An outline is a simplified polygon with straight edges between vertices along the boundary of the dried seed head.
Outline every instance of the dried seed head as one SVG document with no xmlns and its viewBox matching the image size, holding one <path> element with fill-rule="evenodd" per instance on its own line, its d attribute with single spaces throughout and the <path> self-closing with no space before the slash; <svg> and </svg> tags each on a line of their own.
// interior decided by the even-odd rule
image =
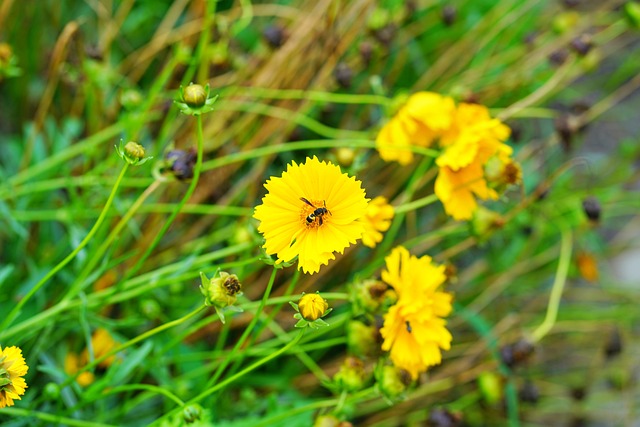
<svg viewBox="0 0 640 427">
<path fill-rule="evenodd" d="M 457 427 L 462 425 L 462 415 L 458 413 L 453 413 L 446 409 L 442 408 L 437 408 L 430 411 L 429 416 L 427 423 L 427 426 L 432 427 Z"/>
<path fill-rule="evenodd" d="M 527 380 L 519 391 L 518 393 L 519 399 L 523 402 L 532 403 L 536 403 L 539 399 L 539 390 L 537 386 L 531 381 Z"/>
<path fill-rule="evenodd" d="M 446 5 L 442 10 L 442 18 L 443 22 L 446 26 L 450 26 L 454 24 L 456 20 L 457 16 L 457 9 L 455 6 L 451 5 Z"/>
<path fill-rule="evenodd" d="M 592 37 L 588 34 L 583 34 L 573 39 L 570 43 L 570 47 L 580 56 L 585 56 L 591 50 L 593 46 L 593 42 Z"/>
<path fill-rule="evenodd" d="M 599 222 L 601 215 L 601 206 L 597 198 L 590 196 L 583 200 L 582 205 L 585 214 L 589 220 L 595 223 Z"/>
<path fill-rule="evenodd" d="M 535 349 L 534 345 L 529 341 L 525 339 L 520 339 L 514 343 L 508 344 L 504 346 L 500 349 L 500 353 L 503 363 L 509 367 L 513 367 L 526 361 L 534 353 Z"/>
<path fill-rule="evenodd" d="M 262 34 L 264 38 L 271 47 L 276 48 L 281 47 L 284 42 L 285 36 L 284 30 L 281 26 L 277 25 L 270 25 L 263 30 Z"/>
<path fill-rule="evenodd" d="M 334 77 L 337 83 L 343 88 L 349 88 L 352 82 L 353 72 L 351 68 L 345 63 L 342 62 L 337 64 L 334 70 Z"/>
</svg>

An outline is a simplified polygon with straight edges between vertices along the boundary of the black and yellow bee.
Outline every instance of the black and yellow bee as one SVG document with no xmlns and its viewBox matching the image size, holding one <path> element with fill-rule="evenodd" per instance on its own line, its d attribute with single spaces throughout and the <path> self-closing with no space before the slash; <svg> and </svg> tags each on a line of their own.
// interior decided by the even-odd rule
<svg viewBox="0 0 640 427">
<path fill-rule="evenodd" d="M 327 201 L 323 202 L 323 207 L 317 207 L 305 198 L 301 197 L 300 200 L 310 206 L 314 208 L 314 211 L 307 216 L 306 219 L 307 224 L 313 223 L 317 218 L 320 226 L 323 225 L 323 215 L 327 214 L 331 215 L 331 213 L 326 207 L 326 202 Z"/>
</svg>

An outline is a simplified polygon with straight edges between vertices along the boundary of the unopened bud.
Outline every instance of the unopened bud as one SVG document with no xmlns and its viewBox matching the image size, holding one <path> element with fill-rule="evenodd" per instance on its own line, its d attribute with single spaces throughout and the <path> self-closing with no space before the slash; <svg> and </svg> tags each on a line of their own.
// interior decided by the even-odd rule
<svg viewBox="0 0 640 427">
<path fill-rule="evenodd" d="M 144 158 L 145 154 L 145 150 L 143 146 L 135 142 L 130 141 L 125 144 L 124 149 L 125 154 L 129 157 L 138 161 Z"/>
<path fill-rule="evenodd" d="M 207 99 L 207 94 L 205 89 L 203 86 L 196 84 L 191 84 L 184 89 L 183 98 L 184 102 L 191 107 L 200 107 L 204 106 Z"/>
<path fill-rule="evenodd" d="M 367 380 L 367 374 L 366 374 L 363 362 L 358 358 L 354 357 L 347 357 L 337 373 L 334 377 L 334 381 L 339 385 L 342 390 L 350 392 L 357 391 L 363 389 Z"/>
<path fill-rule="evenodd" d="M 388 399 L 393 399 L 401 395 L 405 391 L 411 380 L 410 375 L 405 371 L 392 365 L 384 365 L 376 369 L 376 380 L 381 391 Z"/>
<path fill-rule="evenodd" d="M 322 317 L 328 309 L 328 305 L 327 301 L 323 299 L 320 295 L 316 293 L 317 294 L 304 294 L 300 299 L 298 303 L 299 311 L 303 318 L 308 321 L 314 321 Z"/>
<path fill-rule="evenodd" d="M 599 202 L 595 197 L 591 196 L 583 200 L 582 204 L 584 212 L 588 219 L 595 223 L 599 222 L 601 215 L 601 206 Z"/>
<path fill-rule="evenodd" d="M 369 325 L 357 320 L 351 320 L 347 327 L 347 342 L 349 351 L 355 355 L 363 357 L 374 357 L 379 353 L 380 345 L 377 339 L 378 334 L 376 326 Z"/>
</svg>

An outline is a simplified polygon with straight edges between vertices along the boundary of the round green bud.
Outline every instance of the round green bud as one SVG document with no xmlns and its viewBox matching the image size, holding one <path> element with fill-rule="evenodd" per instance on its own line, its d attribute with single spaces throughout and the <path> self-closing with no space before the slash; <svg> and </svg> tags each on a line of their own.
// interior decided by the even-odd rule
<svg viewBox="0 0 640 427">
<path fill-rule="evenodd" d="M 53 401 L 59 399 L 60 393 L 60 388 L 58 384 L 53 382 L 50 382 L 45 385 L 43 392 L 46 398 Z"/>
<path fill-rule="evenodd" d="M 183 408 L 183 418 L 187 424 L 194 423 L 194 422 L 200 420 L 202 416 L 202 408 L 198 405 L 189 405 Z"/>
<path fill-rule="evenodd" d="M 130 141 L 125 144 L 124 149 L 125 155 L 130 158 L 136 160 L 142 160 L 145 156 L 145 150 L 143 146 L 135 142 Z"/>
<path fill-rule="evenodd" d="M 205 105 L 207 98 L 207 94 L 205 89 L 203 86 L 196 84 L 191 84 L 185 88 L 183 94 L 183 99 L 186 104 L 191 107 L 201 107 Z"/>
</svg>

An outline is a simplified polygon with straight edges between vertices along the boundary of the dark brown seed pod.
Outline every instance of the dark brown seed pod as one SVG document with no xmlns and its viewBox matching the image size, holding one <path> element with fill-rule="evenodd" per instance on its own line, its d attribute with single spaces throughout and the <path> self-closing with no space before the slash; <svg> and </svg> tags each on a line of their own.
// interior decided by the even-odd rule
<svg viewBox="0 0 640 427">
<path fill-rule="evenodd" d="M 591 36 L 587 34 L 583 34 L 573 39 L 570 43 L 570 47 L 579 55 L 584 56 L 589 53 L 593 46 L 593 41 Z"/>
<path fill-rule="evenodd" d="M 595 197 L 591 196 L 583 200 L 582 204 L 584 212 L 588 219 L 594 222 L 599 222 L 601 215 L 601 206 L 598 200 Z"/>
<path fill-rule="evenodd" d="M 501 358 L 504 364 L 511 368 L 523 363 L 534 353 L 535 349 L 534 344 L 525 339 L 521 339 L 513 343 L 505 345 L 500 350 Z"/>
<path fill-rule="evenodd" d="M 446 5 L 442 10 L 442 19 L 443 23 L 447 26 L 450 26 L 454 24 L 456 20 L 457 16 L 457 9 L 455 6 L 451 5 Z"/>
<path fill-rule="evenodd" d="M 168 168 L 178 180 L 187 180 L 193 178 L 193 171 L 196 161 L 196 154 L 194 150 L 185 151 L 176 149 L 168 152 L 165 156 L 165 160 L 168 166 Z"/>
<path fill-rule="evenodd" d="M 432 427 L 457 427 L 461 425 L 462 421 L 462 415 L 459 413 L 453 413 L 443 408 L 437 408 L 430 411 L 428 420 L 427 421 L 427 426 Z"/>
<path fill-rule="evenodd" d="M 351 68 L 345 63 L 341 63 L 343 62 L 337 64 L 334 70 L 334 77 L 337 83 L 343 88 L 349 88 L 352 82 L 353 72 Z"/>
<path fill-rule="evenodd" d="M 518 394 L 520 401 L 530 403 L 537 403 L 539 399 L 539 390 L 537 386 L 531 381 L 527 380 L 519 391 Z"/>
<path fill-rule="evenodd" d="M 284 29 L 280 26 L 276 25 L 272 25 L 265 28 L 262 33 L 263 37 L 271 47 L 276 48 L 281 47 L 285 40 L 285 36 Z"/>
<path fill-rule="evenodd" d="M 564 49 L 560 49 L 553 52 L 549 55 L 549 61 L 550 61 L 552 65 L 559 66 L 565 63 L 569 55 L 569 54 L 568 50 L 563 48 Z"/>
<path fill-rule="evenodd" d="M 607 341 L 604 350 L 607 358 L 612 358 L 616 356 L 621 353 L 623 348 L 622 337 L 618 329 L 616 327 L 612 332 Z"/>
</svg>

